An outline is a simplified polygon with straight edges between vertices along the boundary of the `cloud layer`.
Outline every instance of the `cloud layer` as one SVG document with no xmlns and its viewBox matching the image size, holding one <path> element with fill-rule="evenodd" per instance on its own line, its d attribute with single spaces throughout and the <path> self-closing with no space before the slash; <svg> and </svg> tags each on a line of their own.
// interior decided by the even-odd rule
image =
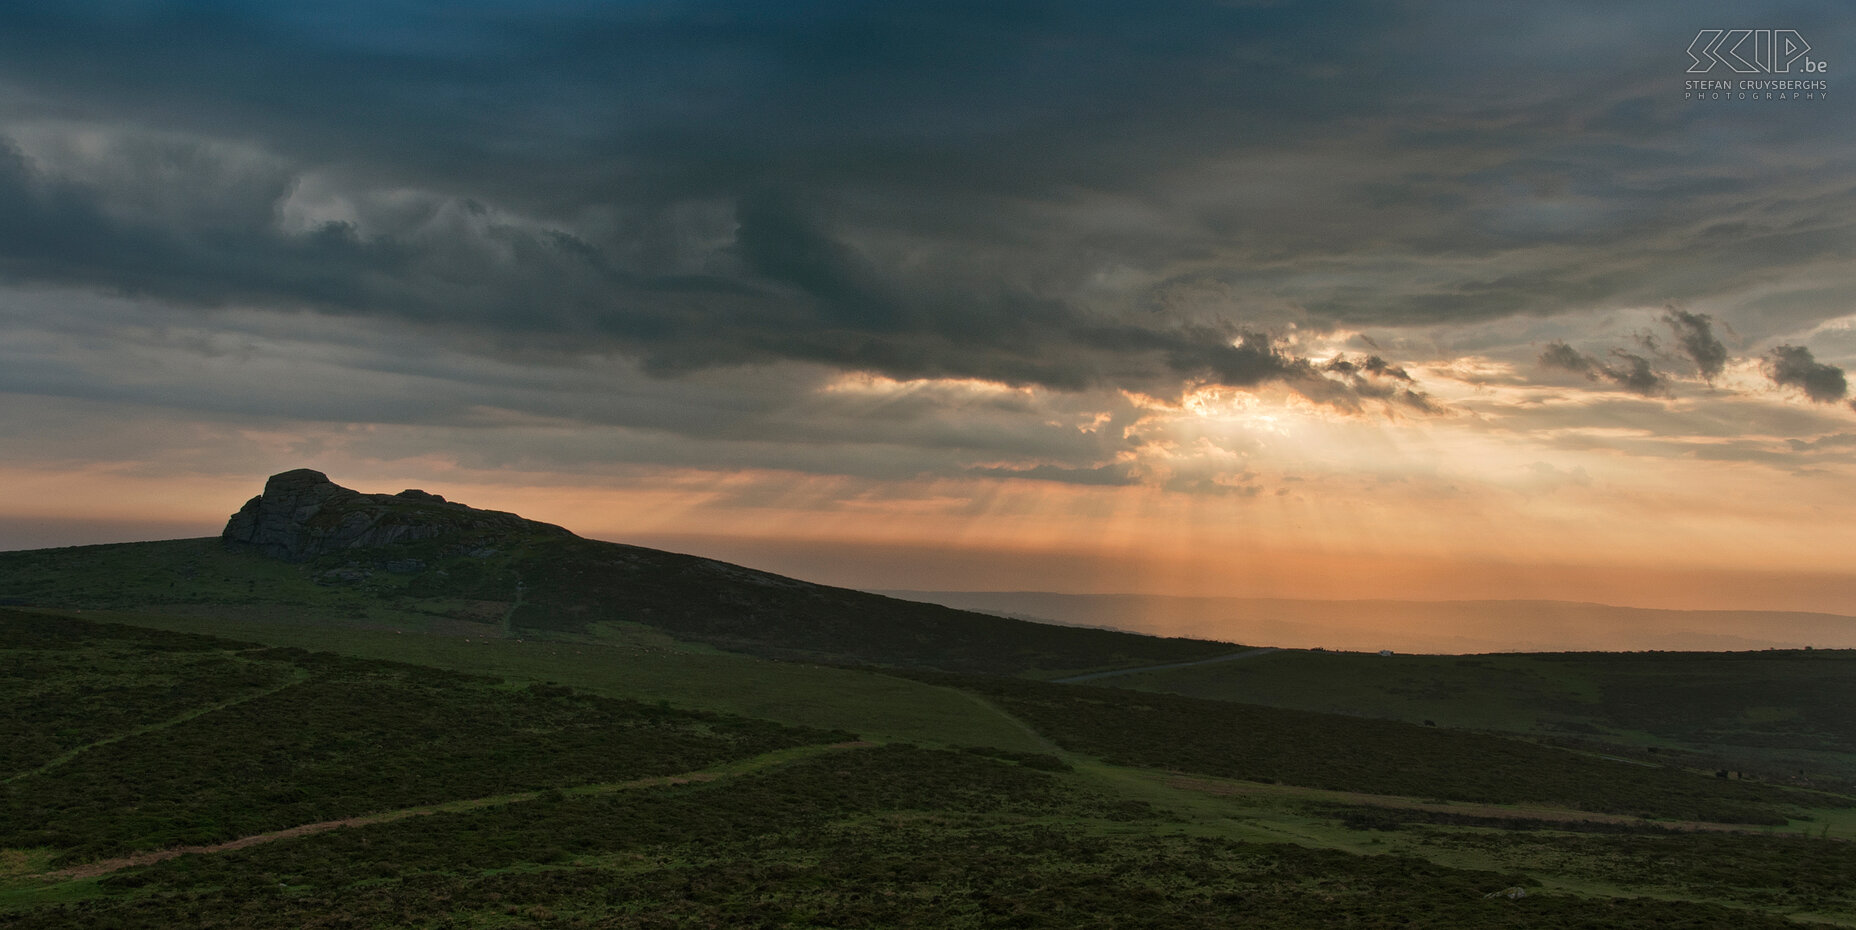
<svg viewBox="0 0 1856 930">
<path fill-rule="evenodd" d="M 1256 3 L 525 3 L 466 0 L 442 14 L 398 3 L 29 5 L 0 10 L 0 366 L 2 467 L 53 469 L 116 461 L 153 472 L 249 471 L 324 457 L 619 482 L 695 473 L 719 488 L 703 507 L 983 510 L 1028 487 L 1106 514 L 1138 492 L 1206 502 L 1233 523 L 1274 512 L 1258 533 L 1319 524 L 1410 546 L 1407 516 L 1512 512 L 1517 526 L 1563 518 L 1540 500 L 1579 501 L 1581 519 L 1658 500 L 1673 462 L 1694 486 L 1776 475 L 1764 513 L 1856 465 L 1845 368 L 1856 363 L 1856 119 L 1835 99 L 1707 104 L 1681 99 L 1688 41 L 1697 29 L 1782 18 L 1829 54 L 1856 35 L 1828 11 L 1718 3 L 1495 10 L 1486 4 Z M 1345 509 L 1346 518 L 1311 519 L 1295 506 Z"/>
<path fill-rule="evenodd" d="M 0 156 L 0 268 L 14 280 L 102 288 L 192 305 L 258 304 L 402 319 L 529 344 L 609 345 L 664 373 L 790 359 L 906 377 L 976 377 L 1064 389 L 1287 381 L 1320 396 L 1353 395 L 1351 379 L 1326 378 L 1262 334 L 1468 322 L 1714 296 L 1839 258 L 1848 244 L 1847 131 L 1803 108 L 1709 113 L 1671 98 L 1664 57 L 1593 19 L 1584 30 L 1615 63 L 1577 75 L 1564 96 L 1541 99 L 1524 80 L 1488 82 L 1486 18 L 1443 7 L 1424 15 L 1360 7 L 1170 4 L 1154 10 L 1019 3 L 968 5 L 698 4 L 670 9 L 470 3 L 440 22 L 392 5 L 299 15 L 256 5 L 183 13 L 161 7 L 13 11 L 0 18 L 0 76 L 10 87 L 9 144 Z M 1704 314 L 1672 311 L 1682 347 L 1709 376 L 1721 363 Z M 1521 67 L 1568 51 L 1545 37 L 1500 43 Z"/>
</svg>

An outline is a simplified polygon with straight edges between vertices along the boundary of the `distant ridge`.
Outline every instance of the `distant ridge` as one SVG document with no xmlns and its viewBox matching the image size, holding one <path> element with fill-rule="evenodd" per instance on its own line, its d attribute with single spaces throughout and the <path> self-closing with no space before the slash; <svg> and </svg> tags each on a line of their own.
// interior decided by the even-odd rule
<svg viewBox="0 0 1856 930">
<path fill-rule="evenodd" d="M 522 533 L 562 536 L 574 535 L 559 526 L 527 520 L 511 513 L 478 509 L 447 501 L 441 496 L 410 488 L 395 494 L 365 494 L 334 484 L 324 473 L 304 467 L 270 476 L 261 494 L 251 499 L 229 519 L 221 537 L 229 543 L 254 547 L 266 556 L 299 563 L 333 552 L 415 542 L 445 536 L 489 536 Z"/>
<path fill-rule="evenodd" d="M 1548 600 L 1338 600 L 1021 592 L 885 590 L 884 595 L 1030 620 L 1142 632 L 1149 635 L 1205 637 L 1300 648 L 1443 653 L 1599 651 L 1738 651 L 1773 648 L 1856 648 L 1856 617 L 1830 613 L 1765 610 L 1676 610 Z"/>
</svg>

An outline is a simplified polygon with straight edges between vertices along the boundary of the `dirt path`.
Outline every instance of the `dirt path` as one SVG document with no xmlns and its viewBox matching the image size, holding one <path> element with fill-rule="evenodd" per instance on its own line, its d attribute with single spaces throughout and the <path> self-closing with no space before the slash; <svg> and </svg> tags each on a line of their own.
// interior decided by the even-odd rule
<svg viewBox="0 0 1856 930">
<path fill-rule="evenodd" d="M 514 637 L 513 619 L 518 609 L 524 604 L 525 585 L 518 576 L 515 586 L 513 601 L 505 612 L 500 622 L 500 630 L 502 638 L 508 639 Z"/>
<path fill-rule="evenodd" d="M 1061 757 L 1067 757 L 1068 753 L 1051 740 L 1021 719 L 981 696 L 955 688 L 943 688 L 964 698 L 993 714 L 1004 719 L 1029 736 L 1048 752 Z"/>
<path fill-rule="evenodd" d="M 1194 661 L 1153 665 L 1083 674 L 1052 680 L 1058 683 L 1077 683 L 1111 677 L 1147 672 L 1186 668 L 1220 663 L 1253 657 L 1280 651 L 1279 647 L 1261 647 L 1230 654 Z"/>
<path fill-rule="evenodd" d="M 383 824 L 430 814 L 458 812 L 537 800 L 545 791 L 531 791 L 428 805 L 300 825 L 215 844 L 174 847 L 92 862 L 49 873 L 45 877 L 64 880 L 93 878 L 131 867 L 148 865 L 189 854 L 214 854 L 349 827 Z M 783 750 L 705 770 L 563 789 L 563 794 L 576 797 L 620 792 L 669 785 L 708 782 L 823 752 L 876 746 L 867 740 L 840 743 Z"/>
</svg>

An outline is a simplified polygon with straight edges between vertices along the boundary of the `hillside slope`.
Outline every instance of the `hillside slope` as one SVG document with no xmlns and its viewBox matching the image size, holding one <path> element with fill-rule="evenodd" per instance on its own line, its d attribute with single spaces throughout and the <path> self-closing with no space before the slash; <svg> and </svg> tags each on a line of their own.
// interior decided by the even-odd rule
<svg viewBox="0 0 1856 930">
<path fill-rule="evenodd" d="M 164 605 L 264 613 L 287 618 L 430 628 L 433 624 L 495 635 L 585 634 L 611 624 L 643 624 L 683 640 L 765 657 L 1003 674 L 1053 674 L 1204 658 L 1234 650 L 1228 643 L 1065 627 L 1014 620 L 815 584 L 704 558 L 577 537 L 561 527 L 468 507 L 422 491 L 366 495 L 333 484 L 318 472 L 301 469 L 273 476 L 262 493 L 232 517 L 221 540 L 142 543 L 0 553 L 0 599 L 43 607 L 140 609 Z"/>
</svg>

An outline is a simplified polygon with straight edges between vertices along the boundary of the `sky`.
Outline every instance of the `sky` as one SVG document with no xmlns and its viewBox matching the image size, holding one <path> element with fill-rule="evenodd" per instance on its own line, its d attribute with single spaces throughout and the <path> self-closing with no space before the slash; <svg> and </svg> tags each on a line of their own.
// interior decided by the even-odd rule
<svg viewBox="0 0 1856 930">
<path fill-rule="evenodd" d="M 274 472 L 309 466 L 367 492 L 415 487 L 565 525 L 584 536 L 676 548 L 853 587 L 1328 598 L 1554 598 L 1642 606 L 1856 610 L 1856 413 L 1847 370 L 1856 365 L 1856 121 L 1842 95 L 1856 21 L 1837 3 L 764 2 L 528 0 L 183 4 L 122 0 L 0 6 L 0 549 L 210 535 Z M 1776 59 L 1749 51 L 1757 28 L 1792 42 Z"/>
</svg>

